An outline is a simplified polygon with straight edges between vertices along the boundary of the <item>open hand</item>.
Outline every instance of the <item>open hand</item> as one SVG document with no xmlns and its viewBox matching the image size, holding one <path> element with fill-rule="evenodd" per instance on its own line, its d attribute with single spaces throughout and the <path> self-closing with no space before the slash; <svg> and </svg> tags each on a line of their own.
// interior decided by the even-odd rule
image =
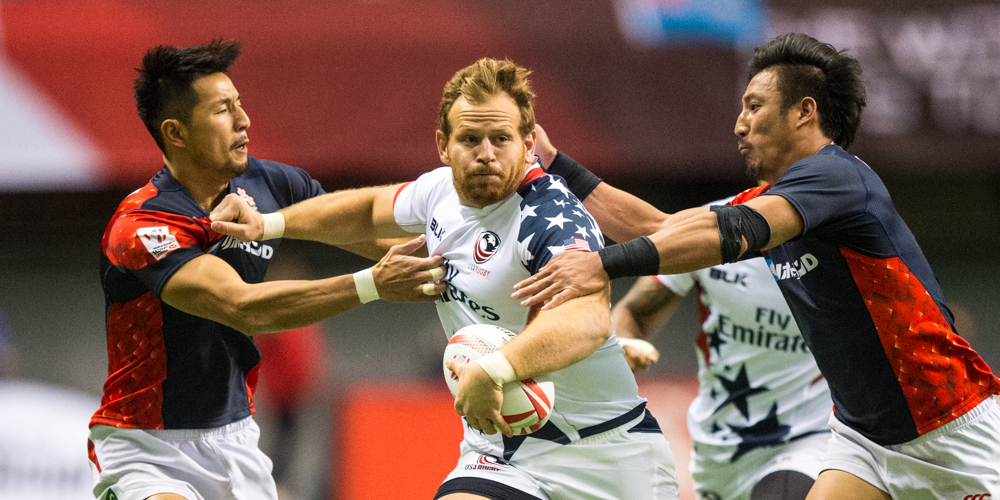
<svg viewBox="0 0 1000 500">
<path fill-rule="evenodd" d="M 392 246 L 382 259 L 372 268 L 372 273 L 380 299 L 395 302 L 426 302 L 435 301 L 447 288 L 447 282 L 440 281 L 445 277 L 444 259 L 440 256 L 433 256 L 425 258 L 410 256 L 425 243 L 426 235 L 421 235 L 404 243 Z"/>
<path fill-rule="evenodd" d="M 512 299 L 524 299 L 520 305 L 527 307 L 544 304 L 543 310 L 549 310 L 568 300 L 597 292 L 607 286 L 609 279 L 599 256 L 596 252 L 569 251 L 562 254 L 553 259 L 538 273 L 516 284 Z"/>
<path fill-rule="evenodd" d="M 452 359 L 446 362 L 446 367 L 458 376 L 458 388 L 455 400 L 455 409 L 458 414 L 464 416 L 469 424 L 473 429 L 480 430 L 489 435 L 495 434 L 498 430 L 507 437 L 511 437 L 513 432 L 501 414 L 503 395 L 502 387 L 498 386 L 478 363 L 460 363 Z"/>
</svg>

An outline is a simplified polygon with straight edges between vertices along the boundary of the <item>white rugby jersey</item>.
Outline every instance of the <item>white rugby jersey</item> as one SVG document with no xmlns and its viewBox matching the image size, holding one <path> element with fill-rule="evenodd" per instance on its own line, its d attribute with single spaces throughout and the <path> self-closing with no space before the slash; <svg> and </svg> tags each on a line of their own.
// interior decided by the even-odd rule
<svg viewBox="0 0 1000 500">
<path fill-rule="evenodd" d="M 696 453 L 704 455 L 711 449 L 716 461 L 735 461 L 747 452 L 759 447 L 779 445 L 818 432 L 827 432 L 832 405 L 829 389 L 802 337 L 789 309 L 764 259 L 758 257 L 730 264 L 716 266 L 684 274 L 655 276 L 656 280 L 678 295 L 685 295 L 696 285 L 699 290 L 699 312 L 703 325 L 695 343 L 699 366 L 699 394 L 688 409 L 688 426 Z M 712 204 L 722 204 L 729 200 L 721 200 Z"/>
<path fill-rule="evenodd" d="M 567 250 L 595 251 L 603 247 L 603 235 L 580 201 L 567 189 L 562 178 L 546 174 L 537 163 L 529 167 L 519 188 L 509 198 L 478 210 L 461 204 L 454 186 L 451 167 L 441 167 L 400 188 L 394 203 L 395 220 L 405 231 L 426 233 L 429 255 L 442 255 L 446 260 L 448 289 L 435 304 L 444 329 L 449 338 L 459 329 L 470 324 L 493 324 L 519 333 L 536 313 L 510 297 L 516 283 L 536 273 L 553 257 Z M 632 420 L 644 414 L 645 399 L 639 397 L 636 383 L 614 335 L 592 355 L 571 366 L 536 379 L 554 381 L 556 397 L 549 424 L 527 437 L 503 438 L 500 433 L 490 436 L 465 426 L 465 440 L 485 453 L 507 459 L 531 456 L 588 435 L 611 421 Z"/>
</svg>

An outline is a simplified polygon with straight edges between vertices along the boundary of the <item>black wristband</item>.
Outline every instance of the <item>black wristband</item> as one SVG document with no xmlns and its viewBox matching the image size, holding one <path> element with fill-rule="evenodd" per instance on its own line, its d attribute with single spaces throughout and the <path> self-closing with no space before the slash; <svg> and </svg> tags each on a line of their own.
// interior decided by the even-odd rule
<svg viewBox="0 0 1000 500">
<path fill-rule="evenodd" d="M 605 271 L 611 279 L 630 276 L 646 276 L 659 274 L 660 257 L 655 245 L 648 237 L 643 236 L 624 243 L 608 246 L 598 252 Z"/>
<path fill-rule="evenodd" d="M 567 186 L 572 193 L 582 202 L 597 186 L 602 180 L 571 158 L 560 151 L 547 170 L 548 173 L 557 175 L 566 180 Z"/>
</svg>

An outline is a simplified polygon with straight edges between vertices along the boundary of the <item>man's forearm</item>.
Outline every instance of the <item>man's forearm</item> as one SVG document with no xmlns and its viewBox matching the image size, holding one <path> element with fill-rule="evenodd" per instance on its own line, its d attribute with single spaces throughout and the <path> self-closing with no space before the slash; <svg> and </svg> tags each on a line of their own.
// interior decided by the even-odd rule
<svg viewBox="0 0 1000 500">
<path fill-rule="evenodd" d="M 222 323 L 248 335 L 288 330 L 308 325 L 354 308 L 361 304 L 351 275 L 312 281 L 275 281 L 248 285 L 226 264 L 211 256 L 204 256 L 191 261 L 176 272 L 161 292 L 161 298 L 169 305 L 187 313 Z"/>
<path fill-rule="evenodd" d="M 392 212 L 392 200 L 400 185 L 345 190 L 330 193 L 298 203 L 280 210 L 285 220 L 284 238 L 311 240 L 333 245 L 343 246 L 372 241 L 378 238 L 391 238 L 409 235 L 396 225 Z"/>
<path fill-rule="evenodd" d="M 623 299 L 616 304 L 612 312 L 613 323 L 615 328 L 615 334 L 620 337 L 649 340 L 661 329 L 667 324 L 683 300 L 683 296 L 678 295 L 649 276 L 639 278 Z"/>
<path fill-rule="evenodd" d="M 529 378 L 553 372 L 579 362 L 600 348 L 612 334 L 608 298 L 608 287 L 600 292 L 571 300 L 553 310 L 541 312 L 516 338 L 501 349 L 505 354 L 519 379 Z"/>
<path fill-rule="evenodd" d="M 670 216 L 660 211 L 648 203 L 626 192 L 602 182 L 596 187 L 584 201 L 584 205 L 587 210 L 594 218 L 605 235 L 618 242 L 622 242 L 643 236 L 651 235 L 664 226 Z"/>
</svg>

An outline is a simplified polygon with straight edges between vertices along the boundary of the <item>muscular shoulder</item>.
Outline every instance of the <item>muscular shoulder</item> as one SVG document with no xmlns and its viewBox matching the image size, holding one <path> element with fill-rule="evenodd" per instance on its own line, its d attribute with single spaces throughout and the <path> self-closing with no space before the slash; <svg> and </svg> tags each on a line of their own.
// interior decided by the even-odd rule
<svg viewBox="0 0 1000 500">
<path fill-rule="evenodd" d="M 158 262 L 174 252 L 183 248 L 207 248 L 210 235 L 207 225 L 202 221 L 188 216 L 149 210 L 136 209 L 124 213 L 117 217 L 109 227 L 105 239 L 104 252 L 112 263 L 129 269 L 139 269 Z"/>
<path fill-rule="evenodd" d="M 250 157 L 247 171 L 238 178 L 238 183 L 248 183 L 252 184 L 262 181 L 273 194 L 279 205 L 283 207 L 294 203 L 324 193 L 323 189 L 316 180 L 312 179 L 308 173 L 302 169 L 277 162 L 268 160 L 261 160 Z"/>
<path fill-rule="evenodd" d="M 581 203 L 567 188 L 561 177 L 543 174 L 528 181 L 519 188 L 518 194 L 521 198 L 519 209 L 520 228 L 518 237 L 519 245 L 525 252 L 524 258 L 526 266 L 533 274 L 553 257 L 569 250 L 588 251 L 596 251 L 604 246 L 603 235 L 594 220 Z"/>
</svg>

